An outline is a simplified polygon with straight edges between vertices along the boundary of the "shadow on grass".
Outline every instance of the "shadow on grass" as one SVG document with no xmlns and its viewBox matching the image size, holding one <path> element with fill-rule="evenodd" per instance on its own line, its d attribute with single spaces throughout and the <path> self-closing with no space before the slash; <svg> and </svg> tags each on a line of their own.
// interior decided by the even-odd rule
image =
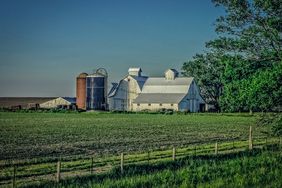
<svg viewBox="0 0 282 188">
<path fill-rule="evenodd" d="M 116 180 L 121 179 L 124 177 L 130 177 L 138 175 L 144 175 L 159 172 L 165 170 L 169 170 L 174 171 L 192 163 L 196 163 L 200 165 L 206 161 L 218 163 L 228 160 L 241 158 L 244 157 L 250 157 L 259 155 L 264 152 L 273 151 L 277 151 L 281 148 L 278 144 L 269 145 L 261 149 L 256 148 L 250 151 L 248 150 L 235 153 L 227 154 L 210 155 L 190 156 L 186 157 L 173 161 L 162 162 L 158 162 L 153 164 L 147 163 L 149 164 L 133 164 L 124 166 L 124 171 L 122 174 L 119 167 L 115 167 L 110 171 L 106 173 L 102 174 L 90 175 L 87 176 L 67 178 L 58 183 L 51 181 L 42 182 L 37 184 L 31 184 L 23 187 L 64 187 L 72 184 L 79 185 L 83 187 L 89 182 L 94 183 L 102 183 L 105 179 Z"/>
</svg>

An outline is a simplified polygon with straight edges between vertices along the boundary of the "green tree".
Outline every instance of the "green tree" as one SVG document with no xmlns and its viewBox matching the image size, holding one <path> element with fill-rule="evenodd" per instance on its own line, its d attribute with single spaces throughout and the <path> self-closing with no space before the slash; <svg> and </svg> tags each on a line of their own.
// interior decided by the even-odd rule
<svg viewBox="0 0 282 188">
<path fill-rule="evenodd" d="M 261 71 L 260 71 L 255 74 L 249 79 L 250 81 L 249 88 L 248 101 L 250 109 L 260 111 L 268 111 L 272 110 L 277 107 L 282 106 L 282 97 L 281 99 L 282 93 L 282 63 L 279 63 L 271 68 Z"/>
<path fill-rule="evenodd" d="M 209 54 L 198 54 L 194 56 L 192 61 L 185 62 L 182 68 L 183 72 L 181 73 L 186 76 L 190 76 L 195 78 L 200 88 L 201 94 L 205 101 L 209 104 L 213 105 L 216 110 L 219 110 L 219 99 L 223 85 L 222 84 L 221 78 L 221 74 L 223 70 L 221 63 L 215 55 L 211 53 L 207 53 Z"/>
<path fill-rule="evenodd" d="M 282 92 L 282 64 L 280 63 L 270 68 L 258 71 L 249 77 L 247 77 L 230 82 L 225 85 L 223 94 L 220 100 L 220 104 L 223 110 L 232 112 L 235 111 L 270 111 L 278 108 L 282 106 L 282 98 L 281 100 Z"/>
<path fill-rule="evenodd" d="M 225 7 L 226 15 L 219 17 L 216 21 L 216 26 L 215 30 L 219 35 L 220 37 L 207 43 L 207 47 L 211 48 L 212 50 L 219 51 L 225 54 L 233 54 L 240 55 L 246 59 L 255 62 L 281 62 L 282 58 L 281 46 L 282 44 L 281 36 L 282 28 L 282 4 L 281 0 L 212 0 L 215 5 Z"/>
<path fill-rule="evenodd" d="M 276 106 L 282 106 L 281 99 L 281 86 L 282 42 L 281 38 L 282 34 L 282 0 L 212 0 L 215 5 L 225 8 L 225 15 L 221 16 L 217 19 L 215 25 L 218 38 L 205 43 L 209 51 L 207 54 L 197 55 L 191 60 L 185 63 L 182 68 L 185 75 L 194 76 L 201 87 L 203 96 L 207 101 L 211 101 L 218 107 L 225 111 L 244 111 L 248 110 L 267 111 L 271 110 Z"/>
</svg>

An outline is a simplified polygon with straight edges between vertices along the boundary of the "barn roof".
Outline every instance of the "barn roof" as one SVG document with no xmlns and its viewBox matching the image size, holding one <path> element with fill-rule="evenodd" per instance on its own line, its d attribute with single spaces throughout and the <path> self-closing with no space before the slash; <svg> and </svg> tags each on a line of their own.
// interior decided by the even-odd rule
<svg viewBox="0 0 282 188">
<path fill-rule="evenodd" d="M 158 78 L 148 78 L 144 85 L 143 90 L 142 88 L 142 93 L 169 93 L 167 94 L 176 93 L 186 93 L 186 95 L 188 91 L 191 83 L 193 82 L 194 78 L 192 77 L 182 77 L 176 78 L 173 80 L 168 80 L 162 77 Z"/>
<path fill-rule="evenodd" d="M 110 97 L 115 94 L 117 88 L 119 84 L 120 83 L 112 83 L 112 86 L 108 94 L 109 98 Z"/>
<path fill-rule="evenodd" d="M 141 93 L 134 101 L 133 103 L 179 103 L 186 95 L 186 93 Z"/>
<path fill-rule="evenodd" d="M 139 67 L 132 67 L 128 69 L 128 72 L 135 71 L 141 71 L 142 73 L 142 69 Z"/>
<path fill-rule="evenodd" d="M 129 75 L 127 76 L 121 80 L 120 81 L 119 83 L 112 83 L 112 87 L 108 95 L 108 97 L 112 97 L 115 96 L 116 93 L 121 83 L 125 78 L 129 78 L 129 77 L 134 79 L 134 81 L 135 79 L 141 91 L 145 83 L 148 78 L 149 77 L 143 76 L 137 76 Z"/>
<path fill-rule="evenodd" d="M 74 97 L 61 97 L 70 103 L 72 104 L 76 104 L 76 98 Z"/>
<path fill-rule="evenodd" d="M 142 90 L 143 87 L 145 83 L 148 78 L 149 77 L 143 76 L 135 76 L 129 75 L 136 80 L 138 85 L 139 85 L 140 90 Z"/>
<path fill-rule="evenodd" d="M 179 73 L 176 69 L 170 68 L 172 69 L 167 69 L 165 72 L 165 73 L 169 71 L 171 71 L 177 74 Z"/>
</svg>

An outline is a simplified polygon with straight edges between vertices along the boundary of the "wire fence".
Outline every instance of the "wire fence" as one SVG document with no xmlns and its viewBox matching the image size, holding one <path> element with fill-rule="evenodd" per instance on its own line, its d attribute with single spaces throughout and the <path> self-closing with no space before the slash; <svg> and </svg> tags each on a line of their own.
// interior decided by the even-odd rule
<svg viewBox="0 0 282 188">
<path fill-rule="evenodd" d="M 0 186 L 5 186 L 15 187 L 32 183 L 40 183 L 50 181 L 54 181 L 59 182 L 63 179 L 80 176 L 87 176 L 97 174 L 110 172 L 114 168 L 120 168 L 120 172 L 123 173 L 126 165 L 143 164 L 152 164 L 164 161 L 170 161 L 179 159 L 190 156 L 197 156 L 216 155 L 232 153 L 237 153 L 241 151 L 249 150 L 275 144 L 282 146 L 282 140 L 278 137 L 270 137 L 264 138 L 260 137 L 256 138 L 252 138 L 252 129 L 250 126 L 249 138 L 246 140 L 218 141 L 211 143 L 196 144 L 179 147 L 173 147 L 169 149 L 160 148 L 158 149 L 141 152 L 131 152 L 121 153 L 118 155 L 111 155 L 96 157 L 92 156 L 66 157 L 38 161 L 36 160 L 26 161 L 22 163 L 4 163 L 0 165 Z"/>
</svg>

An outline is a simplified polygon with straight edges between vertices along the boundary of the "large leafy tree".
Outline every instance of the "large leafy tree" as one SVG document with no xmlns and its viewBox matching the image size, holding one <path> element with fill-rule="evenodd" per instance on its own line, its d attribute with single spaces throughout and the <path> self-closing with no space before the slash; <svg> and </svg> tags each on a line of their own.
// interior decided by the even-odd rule
<svg viewBox="0 0 282 188">
<path fill-rule="evenodd" d="M 214 106 L 215 110 L 219 110 L 220 109 L 219 104 L 219 99 L 223 85 L 222 86 L 221 75 L 223 71 L 223 66 L 221 65 L 221 61 L 218 60 L 220 56 L 215 56 L 215 54 L 209 53 L 205 54 L 199 54 L 195 55 L 191 61 L 185 62 L 182 68 L 183 72 L 182 74 L 186 76 L 190 76 L 195 77 L 196 80 L 201 89 L 201 94 L 202 96 L 208 104 L 210 104 Z"/>
<path fill-rule="evenodd" d="M 198 55 L 183 65 L 183 71 L 185 75 L 194 76 L 203 90 L 209 94 L 204 96 L 225 111 L 237 111 L 254 110 L 267 111 L 278 105 L 282 105 L 280 98 L 281 94 L 281 80 L 282 48 L 282 4 L 281 0 L 212 0 L 215 6 L 222 6 L 225 10 L 225 15 L 221 16 L 216 20 L 215 27 L 218 37 L 214 40 L 207 42 L 206 46 L 209 50 L 208 54 Z M 216 84 L 223 88 L 223 92 L 214 92 Z M 210 71 L 210 66 L 207 65 L 212 65 L 214 72 Z M 217 97 L 211 97 L 214 93 L 218 94 Z M 209 82 L 201 82 L 206 78 Z M 216 80 L 208 80 L 214 79 L 213 74 Z"/>
<path fill-rule="evenodd" d="M 255 62 L 281 62 L 282 58 L 282 51 L 281 53 L 282 45 L 281 35 L 282 29 L 282 1 L 280 0 L 212 0 L 216 6 L 223 6 L 226 11 L 226 15 L 219 17 L 216 21 L 216 26 L 215 30 L 219 35 L 220 37 L 207 43 L 207 46 L 213 50 L 231 54 L 240 54 L 246 59 Z"/>
</svg>

